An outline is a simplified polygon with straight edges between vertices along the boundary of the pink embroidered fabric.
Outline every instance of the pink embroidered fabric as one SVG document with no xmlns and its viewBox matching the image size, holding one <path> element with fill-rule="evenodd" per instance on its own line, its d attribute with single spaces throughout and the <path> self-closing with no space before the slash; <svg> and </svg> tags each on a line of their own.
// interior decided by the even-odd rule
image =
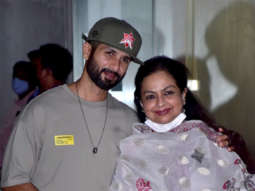
<svg viewBox="0 0 255 191">
<path fill-rule="evenodd" d="M 227 151 L 226 149 L 218 147 L 215 141 L 218 134 L 208 127 L 203 122 L 196 120 L 191 121 L 186 121 L 168 133 L 154 133 L 149 128 L 142 124 L 136 124 L 134 128 L 137 133 L 121 141 L 120 145 L 121 155 L 118 160 L 116 169 L 110 189 L 112 191 L 203 191 L 233 191 L 237 190 L 244 191 L 255 191 L 255 176 L 248 173 L 244 164 L 236 153 Z"/>
</svg>

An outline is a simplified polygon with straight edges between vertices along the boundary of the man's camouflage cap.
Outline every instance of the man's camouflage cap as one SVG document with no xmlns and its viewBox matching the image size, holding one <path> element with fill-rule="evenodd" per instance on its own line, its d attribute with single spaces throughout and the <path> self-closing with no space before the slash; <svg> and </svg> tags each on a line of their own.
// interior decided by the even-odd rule
<svg viewBox="0 0 255 191">
<path fill-rule="evenodd" d="M 107 17 L 100 20 L 96 22 L 89 32 L 87 37 L 85 34 L 82 34 L 82 38 L 86 41 L 90 42 L 92 41 L 96 41 L 110 46 L 118 49 L 126 53 L 131 57 L 133 61 L 139 64 L 143 64 L 143 62 L 136 57 L 140 49 L 142 42 L 141 36 L 140 35 L 138 31 L 132 26 L 126 22 L 126 21 L 111 17 Z"/>
</svg>

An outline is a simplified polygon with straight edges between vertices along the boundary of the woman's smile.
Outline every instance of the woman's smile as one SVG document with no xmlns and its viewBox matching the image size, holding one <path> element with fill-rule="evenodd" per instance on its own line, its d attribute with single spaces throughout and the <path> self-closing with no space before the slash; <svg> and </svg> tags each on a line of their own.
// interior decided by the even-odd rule
<svg viewBox="0 0 255 191">
<path fill-rule="evenodd" d="M 172 110 L 169 108 L 165 108 L 167 109 L 157 110 L 155 112 L 157 115 L 162 116 L 166 115 Z"/>
</svg>

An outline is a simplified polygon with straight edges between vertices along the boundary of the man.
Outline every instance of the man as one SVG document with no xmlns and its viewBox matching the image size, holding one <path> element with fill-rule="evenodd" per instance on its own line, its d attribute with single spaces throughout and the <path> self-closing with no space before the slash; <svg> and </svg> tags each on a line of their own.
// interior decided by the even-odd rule
<svg viewBox="0 0 255 191">
<path fill-rule="evenodd" d="M 39 93 L 41 93 L 47 90 L 65 83 L 73 67 L 73 59 L 71 53 L 65 48 L 57 44 L 53 44 L 52 43 L 48 44 L 43 45 L 37 50 L 30 51 L 27 55 L 31 62 L 35 65 L 36 69 L 36 74 L 38 79 L 39 87 Z"/>
<path fill-rule="evenodd" d="M 69 190 L 82 191 L 86 190 L 95 191 L 99 191 L 108 190 L 115 164 L 115 160 L 119 154 L 118 145 L 119 141 L 130 134 L 132 124 L 137 121 L 136 113 L 128 107 L 115 99 L 107 91 L 116 85 L 124 76 L 131 61 L 143 63 L 136 58 L 142 42 L 140 35 L 137 30 L 126 22 L 115 18 L 105 18 L 98 21 L 92 28 L 87 38 L 84 34 L 86 41 L 83 46 L 83 53 L 86 63 L 82 76 L 78 81 L 72 84 L 60 86 L 52 89 L 30 102 L 21 115 L 8 144 L 5 156 L 2 177 L 2 186 L 4 191 L 39 191 L 58 191 Z"/>
</svg>

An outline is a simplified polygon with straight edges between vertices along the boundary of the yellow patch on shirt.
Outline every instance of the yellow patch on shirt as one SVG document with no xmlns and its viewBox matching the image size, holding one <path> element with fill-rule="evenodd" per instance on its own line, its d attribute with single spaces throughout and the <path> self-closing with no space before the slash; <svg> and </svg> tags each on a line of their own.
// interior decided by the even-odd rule
<svg viewBox="0 0 255 191">
<path fill-rule="evenodd" d="M 63 146 L 70 145 L 74 145 L 74 136 L 72 135 L 57 135 L 54 137 L 55 145 L 56 146 Z"/>
</svg>

